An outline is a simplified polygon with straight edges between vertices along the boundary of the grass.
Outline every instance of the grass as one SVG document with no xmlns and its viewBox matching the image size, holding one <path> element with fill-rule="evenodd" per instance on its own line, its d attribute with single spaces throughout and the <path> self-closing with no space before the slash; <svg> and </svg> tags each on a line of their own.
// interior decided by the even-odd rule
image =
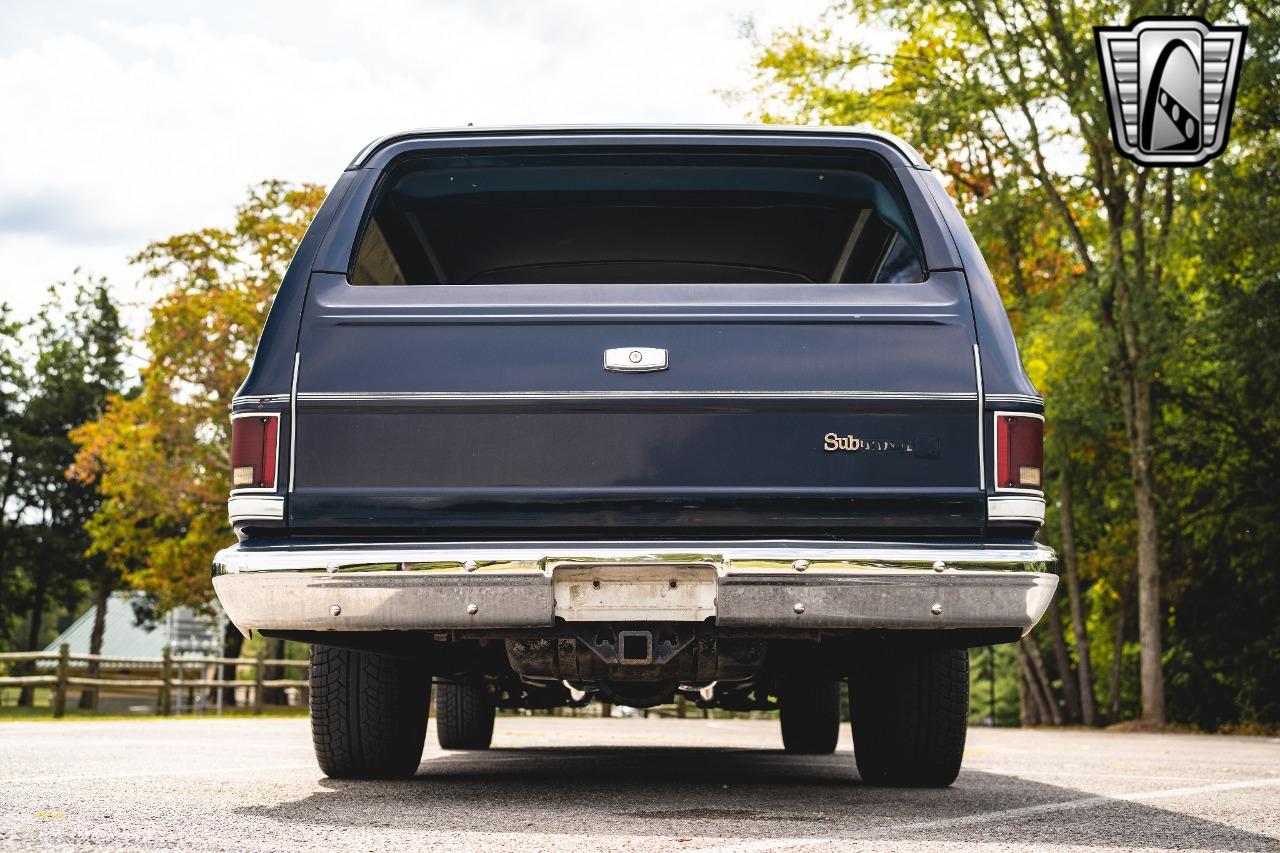
<svg viewBox="0 0 1280 853">
<path fill-rule="evenodd" d="M 32 706 L 18 707 L 19 688 L 0 688 L 0 721 L 33 721 L 54 720 L 51 705 L 53 691 L 45 686 L 34 689 Z M 68 691 L 64 719 L 85 720 L 109 720 L 162 719 L 154 710 L 131 712 L 116 708 L 100 711 L 79 709 L 80 690 L 76 688 Z M 181 714 L 171 715 L 176 718 L 207 717 L 255 717 L 252 708 L 243 706 L 224 706 L 220 716 L 211 704 L 203 710 L 194 711 L 184 708 Z M 281 717 L 301 717 L 307 714 L 306 704 L 298 706 L 264 705 L 260 716 Z M 154 708 L 156 690 L 136 690 L 138 704 Z"/>
<path fill-rule="evenodd" d="M 225 706 L 220 716 L 214 709 L 195 713 L 187 712 L 169 717 L 161 717 L 153 712 L 123 713 L 115 711 L 97 711 L 81 709 L 69 701 L 63 720 L 83 721 L 88 720 L 115 721 L 124 720 L 216 718 L 275 717 L 298 718 L 307 716 L 307 708 L 303 706 L 264 706 L 261 715 L 255 715 L 251 708 Z M 6 705 L 0 707 L 0 722 L 56 721 L 47 705 L 24 707 Z"/>
</svg>

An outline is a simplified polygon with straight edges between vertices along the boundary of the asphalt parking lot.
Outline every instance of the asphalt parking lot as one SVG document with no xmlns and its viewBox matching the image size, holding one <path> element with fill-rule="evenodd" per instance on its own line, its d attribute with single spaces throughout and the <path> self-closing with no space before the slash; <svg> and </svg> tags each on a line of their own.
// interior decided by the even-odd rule
<svg viewBox="0 0 1280 853">
<path fill-rule="evenodd" d="M 322 849 L 763 851 L 776 850 L 1031 850 L 1168 848 L 1237 851 L 1280 850 L 1280 739 L 971 729 L 964 771 L 954 788 L 932 791 L 873 789 L 859 783 L 847 730 L 833 756 L 795 757 L 784 755 L 774 722 L 512 717 L 499 719 L 492 751 L 475 754 L 439 751 L 432 731 L 418 776 L 404 783 L 329 781 L 320 775 L 313 760 L 305 719 L 171 720 L 0 724 L 0 846 L 6 849 L 111 847 L 236 850 Z"/>
</svg>

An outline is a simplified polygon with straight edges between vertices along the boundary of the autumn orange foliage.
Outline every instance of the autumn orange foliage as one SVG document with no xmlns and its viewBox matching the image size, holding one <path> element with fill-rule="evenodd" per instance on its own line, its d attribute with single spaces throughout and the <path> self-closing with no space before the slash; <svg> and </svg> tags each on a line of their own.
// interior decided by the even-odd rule
<svg viewBox="0 0 1280 853">
<path fill-rule="evenodd" d="M 202 607 L 210 602 L 209 563 L 212 554 L 232 540 L 226 516 L 229 461 L 229 404 L 246 373 L 258 337 L 289 260 L 326 194 L 322 186 L 268 181 L 252 187 L 230 230 L 208 228 L 151 243 L 132 260 L 161 287 L 143 340 L 150 359 L 140 373 L 140 387 L 129 395 L 111 397 L 103 415 L 70 434 L 79 449 L 71 476 L 97 483 L 104 502 L 89 525 L 93 552 L 101 553 L 124 575 L 126 583 L 155 595 L 160 609 L 183 605 Z"/>
</svg>

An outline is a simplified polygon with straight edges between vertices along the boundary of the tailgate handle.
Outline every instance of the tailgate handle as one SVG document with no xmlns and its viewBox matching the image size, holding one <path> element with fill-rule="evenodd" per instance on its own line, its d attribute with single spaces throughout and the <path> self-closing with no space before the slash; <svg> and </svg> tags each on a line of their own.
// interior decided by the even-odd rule
<svg viewBox="0 0 1280 853">
<path fill-rule="evenodd" d="M 666 349 L 646 347 L 621 347 L 604 350 L 604 367 L 605 371 L 624 372 L 648 372 L 664 370 L 668 368 L 668 354 Z"/>
</svg>

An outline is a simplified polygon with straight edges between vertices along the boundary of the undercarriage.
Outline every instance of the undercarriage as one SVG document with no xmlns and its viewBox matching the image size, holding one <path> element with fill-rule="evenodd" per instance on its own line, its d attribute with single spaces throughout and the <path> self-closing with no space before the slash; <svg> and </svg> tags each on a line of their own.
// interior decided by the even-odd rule
<svg viewBox="0 0 1280 853">
<path fill-rule="evenodd" d="M 875 630 L 750 633 L 717 628 L 709 623 L 562 623 L 557 629 L 538 632 L 455 631 L 333 632 L 267 630 L 267 636 L 402 659 L 422 666 L 437 683 L 466 684 L 481 689 L 497 710 L 583 708 L 594 700 L 641 709 L 672 703 L 678 695 L 699 708 L 735 711 L 775 710 L 788 684 L 803 681 L 840 681 L 858 673 L 860 663 L 905 649 L 926 650 L 960 649 L 1016 641 L 1021 631 L 1015 628 L 964 629 L 944 632 Z"/>
</svg>

